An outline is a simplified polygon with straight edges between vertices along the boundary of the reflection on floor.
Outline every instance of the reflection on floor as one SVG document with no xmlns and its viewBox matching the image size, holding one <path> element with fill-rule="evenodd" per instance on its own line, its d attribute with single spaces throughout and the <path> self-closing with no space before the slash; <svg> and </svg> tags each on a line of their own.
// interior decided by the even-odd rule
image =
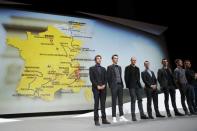
<svg viewBox="0 0 197 131">
<path fill-rule="evenodd" d="M 102 125 L 98 127 L 94 126 L 94 124 L 93 117 L 86 117 L 66 116 L 58 116 L 44 117 L 40 117 L 9 119 L 3 119 L 6 120 L 11 120 L 13 121 L 11 122 L 6 122 L 0 123 L 0 127 L 1 131 L 13 131 L 13 129 L 16 131 L 27 131 L 25 130 L 32 131 L 55 131 L 53 130 L 60 131 L 90 131 L 94 130 L 103 131 L 110 131 L 108 130 L 117 131 L 122 131 L 120 130 L 129 131 L 181 131 L 197 131 L 197 114 L 196 116 L 192 116 L 174 117 L 174 116 L 170 118 L 157 118 L 153 120 L 140 120 L 139 115 L 138 113 L 137 115 L 138 121 L 136 122 L 128 121 L 130 122 L 119 122 L 115 124 L 106 125 Z M 129 120 L 131 120 L 131 116 L 129 115 L 124 116 Z M 108 120 L 110 121 L 112 120 L 110 116 L 108 116 Z M 162 114 L 166 114 L 163 111 Z"/>
</svg>

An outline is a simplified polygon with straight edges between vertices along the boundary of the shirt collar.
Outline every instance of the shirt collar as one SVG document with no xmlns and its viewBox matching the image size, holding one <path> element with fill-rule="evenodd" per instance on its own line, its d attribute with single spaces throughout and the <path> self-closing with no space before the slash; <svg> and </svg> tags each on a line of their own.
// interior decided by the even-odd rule
<svg viewBox="0 0 197 131">
<path fill-rule="evenodd" d="M 164 69 L 168 69 L 168 66 L 163 66 Z"/>
<path fill-rule="evenodd" d="M 113 64 L 113 66 L 118 67 L 118 65 L 117 64 Z"/>
<path fill-rule="evenodd" d="M 101 67 L 101 65 L 99 64 L 94 65 L 97 67 Z"/>
<path fill-rule="evenodd" d="M 151 70 L 149 69 L 145 69 L 146 71 L 151 72 Z"/>
<path fill-rule="evenodd" d="M 130 64 L 132 67 L 136 67 L 136 65 Z"/>
</svg>

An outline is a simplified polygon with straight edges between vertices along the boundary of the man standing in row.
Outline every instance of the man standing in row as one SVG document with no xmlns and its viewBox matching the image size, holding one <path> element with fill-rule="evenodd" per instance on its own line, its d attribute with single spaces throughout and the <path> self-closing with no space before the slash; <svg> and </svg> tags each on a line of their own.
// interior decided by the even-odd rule
<svg viewBox="0 0 197 131">
<path fill-rule="evenodd" d="M 154 119 L 154 117 L 152 115 L 152 108 L 151 106 L 152 100 L 153 98 L 154 107 L 156 115 L 156 117 L 166 117 L 162 115 L 161 115 L 159 111 L 158 104 L 158 97 L 157 84 L 157 80 L 153 71 L 150 70 L 150 65 L 149 61 L 145 61 L 144 63 L 145 69 L 141 74 L 143 82 L 144 82 L 145 86 L 145 90 L 147 98 L 147 109 L 148 115 L 150 119 Z"/>
<path fill-rule="evenodd" d="M 131 109 L 132 119 L 133 121 L 137 121 L 135 113 L 135 108 L 136 96 L 138 101 L 138 106 L 140 113 L 141 119 L 148 119 L 148 118 L 144 113 L 142 103 L 142 99 L 143 89 L 140 82 L 140 71 L 138 67 L 136 65 L 136 59 L 137 58 L 133 57 L 131 59 L 131 64 L 126 67 L 125 70 L 125 80 L 126 86 L 129 90 L 130 95 L 131 99 Z"/>
<path fill-rule="evenodd" d="M 160 85 L 161 89 L 164 93 L 164 98 L 165 96 L 164 102 L 168 118 L 169 117 L 171 117 L 171 114 L 169 108 L 169 95 L 171 96 L 171 100 L 172 106 L 174 110 L 175 116 L 182 116 L 184 115 L 180 113 L 177 108 L 176 103 L 176 87 L 172 71 L 169 66 L 168 61 L 168 60 L 164 58 L 163 60 L 162 58 L 162 63 L 163 67 L 162 68 L 158 70 L 158 81 Z"/>
<path fill-rule="evenodd" d="M 174 75 L 175 81 L 177 85 L 177 86 L 179 89 L 181 96 L 181 102 L 183 109 L 185 113 L 185 115 L 190 115 L 188 111 L 188 108 L 186 106 L 185 101 L 187 98 L 187 103 L 190 110 L 190 113 L 194 112 L 193 111 L 190 99 L 189 96 L 190 98 L 189 93 L 189 88 L 186 77 L 185 72 L 185 70 L 183 68 L 183 63 L 181 59 L 176 59 L 175 62 L 177 66 L 177 67 L 174 71 Z"/>
<path fill-rule="evenodd" d="M 112 62 L 113 64 L 109 66 L 108 65 L 107 72 L 108 83 L 110 90 L 111 88 L 112 100 L 112 111 L 113 123 L 117 123 L 116 114 L 116 104 L 118 98 L 118 100 L 119 113 L 120 119 L 118 120 L 122 121 L 126 121 L 124 122 L 129 121 L 124 117 L 123 108 L 123 89 L 124 85 L 123 87 L 122 74 L 122 70 L 120 66 L 118 64 L 118 54 L 117 56 L 116 54 L 112 56 Z"/>
<path fill-rule="evenodd" d="M 98 56 L 95 56 L 95 65 L 89 68 L 89 72 L 90 80 L 92 84 L 92 89 L 94 97 L 94 118 L 95 124 L 96 126 L 100 126 L 99 120 L 99 116 L 98 112 L 99 108 L 99 101 L 100 101 L 102 117 L 102 123 L 105 124 L 109 124 L 111 123 L 107 121 L 106 116 L 105 109 L 106 95 L 107 79 L 107 73 L 105 68 L 100 65 L 101 63 L 101 59 L 102 59 L 100 55 L 96 55 Z"/>
<path fill-rule="evenodd" d="M 185 60 L 184 63 L 185 69 L 185 73 L 188 83 L 190 91 L 189 96 L 190 94 L 190 99 L 193 109 L 193 113 L 194 115 L 197 110 L 196 107 L 195 96 L 196 98 L 195 94 L 195 90 L 196 86 L 195 88 L 196 84 L 195 77 L 195 73 L 191 68 L 191 64 L 190 60 Z"/>
</svg>

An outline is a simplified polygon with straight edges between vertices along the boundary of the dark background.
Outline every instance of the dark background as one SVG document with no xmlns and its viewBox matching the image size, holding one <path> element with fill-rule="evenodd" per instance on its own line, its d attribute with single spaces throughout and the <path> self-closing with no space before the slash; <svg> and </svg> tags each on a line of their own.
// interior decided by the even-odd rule
<svg viewBox="0 0 197 131">
<path fill-rule="evenodd" d="M 3 5 L 1 2 L 1 7 L 13 7 L 19 9 L 25 9 L 34 11 L 38 11 L 59 14 L 67 15 L 68 14 L 75 15 L 77 11 L 81 11 L 86 12 L 106 15 L 124 18 L 146 22 L 161 25 L 169 27 L 164 33 L 164 34 L 168 49 L 171 63 L 173 68 L 175 67 L 174 61 L 176 58 L 187 59 L 191 59 L 193 67 L 197 72 L 196 47 L 195 49 L 196 39 L 196 16 L 195 10 L 194 3 L 176 1 L 170 2 L 166 1 L 150 0 L 146 1 L 140 0 L 69 0 L 71 1 L 65 0 L 11 0 L 17 2 L 21 2 L 30 5 L 16 5 L 7 3 Z"/>
</svg>

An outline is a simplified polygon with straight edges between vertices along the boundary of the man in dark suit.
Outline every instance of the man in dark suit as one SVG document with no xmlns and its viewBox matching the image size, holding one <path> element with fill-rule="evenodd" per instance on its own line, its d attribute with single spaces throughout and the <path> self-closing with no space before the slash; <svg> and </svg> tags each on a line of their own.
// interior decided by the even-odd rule
<svg viewBox="0 0 197 131">
<path fill-rule="evenodd" d="M 149 61 L 145 61 L 144 63 L 145 69 L 141 74 L 143 82 L 144 82 L 145 86 L 145 90 L 147 97 L 147 109 L 148 115 L 150 119 L 154 119 L 154 117 L 152 115 L 152 108 L 151 106 L 152 100 L 153 98 L 154 107 L 156 115 L 156 117 L 164 117 L 166 116 L 162 116 L 159 111 L 158 104 L 158 97 L 157 84 L 157 80 L 153 71 L 150 70 L 150 65 Z"/>
<path fill-rule="evenodd" d="M 181 102 L 183 109 L 185 113 L 185 115 L 191 115 L 191 114 L 193 111 L 190 99 L 189 91 L 190 92 L 188 84 L 185 73 L 185 69 L 183 69 L 183 61 L 180 59 L 176 59 L 175 62 L 177 66 L 177 68 L 175 68 L 174 72 L 174 76 L 175 82 L 177 86 L 179 89 L 181 96 Z M 185 101 L 187 100 L 188 107 L 186 106 Z M 189 106 L 190 112 L 189 114 L 188 108 Z"/>
<path fill-rule="evenodd" d="M 136 96 L 138 101 L 138 106 L 140 113 L 141 119 L 148 119 L 148 118 L 144 113 L 143 109 L 142 102 L 143 89 L 140 82 L 140 71 L 138 67 L 136 65 L 136 59 L 137 58 L 133 57 L 131 59 L 131 64 L 126 67 L 125 70 L 125 78 L 126 88 L 130 89 L 129 90 L 130 95 L 131 99 L 131 111 L 132 119 L 133 121 L 137 121 L 135 113 L 135 108 Z"/>
<path fill-rule="evenodd" d="M 113 64 L 109 66 L 108 65 L 107 72 L 108 83 L 110 90 L 111 88 L 112 100 L 112 112 L 113 122 L 115 123 L 117 122 L 116 115 L 116 105 L 117 99 L 118 97 L 118 101 L 119 111 L 120 121 L 129 121 L 124 117 L 123 108 L 123 88 L 122 73 L 121 67 L 118 64 L 117 66 L 118 60 L 118 54 L 117 56 L 116 54 L 112 56 L 112 60 Z"/>
<path fill-rule="evenodd" d="M 100 101 L 102 117 L 102 123 L 105 124 L 109 124 L 111 123 L 107 121 L 106 116 L 105 110 L 106 94 L 107 78 L 107 76 L 106 69 L 100 65 L 101 63 L 101 59 L 102 59 L 100 55 L 96 55 L 98 56 L 95 56 L 95 63 L 97 64 L 89 68 L 89 74 L 90 80 L 92 84 L 92 89 L 94 97 L 94 118 L 95 124 L 96 126 L 100 126 L 99 119 L 98 108 L 99 110 L 99 99 Z"/>
<path fill-rule="evenodd" d="M 184 61 L 185 71 L 186 79 L 187 79 L 190 92 L 189 93 L 191 104 L 192 108 L 193 106 L 193 110 L 192 114 L 197 114 L 194 112 L 197 112 L 195 97 L 196 97 L 195 94 L 195 88 L 197 88 L 196 85 L 195 76 L 195 72 L 196 71 L 192 70 L 191 66 L 191 62 L 190 60 L 186 60 Z"/>
<path fill-rule="evenodd" d="M 163 60 L 162 58 L 162 63 L 163 67 L 160 69 L 158 71 L 157 76 L 158 74 L 158 79 L 161 89 L 164 93 L 164 97 L 165 97 L 164 101 L 167 114 L 168 117 L 171 117 L 171 114 L 169 108 L 169 95 L 171 96 L 171 100 L 172 106 L 174 110 L 175 116 L 182 116 L 184 115 L 180 113 L 177 108 L 176 103 L 176 86 L 173 75 L 172 71 L 168 65 L 168 60 L 164 58 Z"/>
</svg>

